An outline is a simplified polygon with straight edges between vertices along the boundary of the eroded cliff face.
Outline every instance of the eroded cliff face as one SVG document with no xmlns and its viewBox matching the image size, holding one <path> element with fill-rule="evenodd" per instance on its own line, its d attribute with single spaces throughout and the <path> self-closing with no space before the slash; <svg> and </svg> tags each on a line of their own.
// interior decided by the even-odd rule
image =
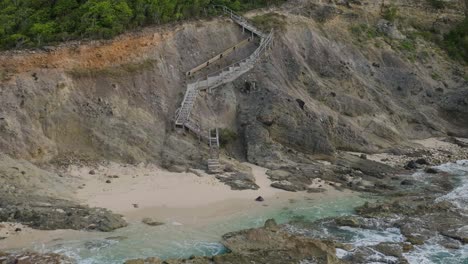
<svg viewBox="0 0 468 264">
<path fill-rule="evenodd" d="M 445 135 L 468 136 L 467 67 L 451 60 L 436 45 L 416 36 L 421 27 L 435 27 L 444 32 L 463 17 L 462 2 L 454 1 L 453 6 L 436 12 L 421 1 L 398 2 L 401 18 L 396 29 L 402 38 L 377 29 L 381 15 L 381 6 L 371 1 L 352 2 L 349 6 L 324 3 L 320 1 L 296 1 L 274 11 L 282 26 L 277 31 L 273 48 L 256 68 L 232 83 L 218 88 L 213 94 L 201 93 L 193 115 L 203 127 L 223 127 L 238 133 L 237 141 L 228 143 L 225 153 L 239 159 L 271 167 L 279 164 L 333 157 L 336 150 L 375 152 L 398 145 L 406 145 L 408 139 Z M 178 163 L 203 168 L 208 149 L 195 138 L 173 128 L 172 119 L 184 93 L 187 80 L 184 72 L 246 38 L 238 27 L 224 17 L 210 21 L 191 22 L 159 28 L 150 28 L 105 42 L 77 43 L 40 51 L 7 52 L 0 55 L 0 150 L 13 157 L 26 159 L 37 163 L 50 162 L 61 163 L 71 159 L 112 160 L 131 163 L 154 162 L 163 165 Z M 226 58 L 221 64 L 212 66 L 201 75 L 245 57 L 256 47 L 252 44 Z M 254 16 L 268 11 L 249 14 Z"/>
</svg>

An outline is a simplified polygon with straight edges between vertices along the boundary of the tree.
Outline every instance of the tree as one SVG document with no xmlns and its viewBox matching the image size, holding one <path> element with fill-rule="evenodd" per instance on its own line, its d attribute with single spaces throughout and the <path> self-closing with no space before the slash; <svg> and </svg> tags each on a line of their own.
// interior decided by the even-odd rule
<svg viewBox="0 0 468 264">
<path fill-rule="evenodd" d="M 56 23 L 54 22 L 48 22 L 46 23 L 36 23 L 31 27 L 31 31 L 32 35 L 36 37 L 36 43 L 40 46 L 44 40 L 46 42 L 52 40 L 55 32 L 56 27 Z"/>
<path fill-rule="evenodd" d="M 86 36 L 108 38 L 113 36 L 118 33 L 121 33 L 126 27 L 130 20 L 132 15 L 132 11 L 125 1 L 97 0 L 90 0 L 81 7 L 83 14 L 81 21 L 81 30 Z"/>
</svg>

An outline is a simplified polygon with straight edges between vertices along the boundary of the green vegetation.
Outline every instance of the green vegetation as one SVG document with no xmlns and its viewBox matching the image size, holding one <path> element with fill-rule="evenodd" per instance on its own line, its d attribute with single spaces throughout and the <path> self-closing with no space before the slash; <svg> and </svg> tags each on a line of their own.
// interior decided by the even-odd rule
<svg viewBox="0 0 468 264">
<path fill-rule="evenodd" d="M 357 37 L 358 37 L 358 40 L 362 42 L 379 36 L 379 34 L 376 30 L 376 28 L 363 23 L 363 24 L 354 25 L 350 27 L 350 29 L 351 33 Z"/>
<path fill-rule="evenodd" d="M 412 52 L 416 51 L 416 46 L 413 40 L 409 39 L 404 39 L 406 40 L 401 41 L 400 45 L 400 49 L 408 52 Z"/>
<path fill-rule="evenodd" d="M 427 1 L 433 8 L 438 9 L 444 9 L 446 5 L 445 1 L 441 0 L 427 0 Z"/>
<path fill-rule="evenodd" d="M 386 7 L 384 11 L 383 12 L 382 17 L 387 20 L 392 22 L 396 20 L 399 16 L 399 11 L 397 7 L 392 5 L 387 7 Z"/>
<path fill-rule="evenodd" d="M 238 134 L 233 131 L 229 129 L 225 128 L 223 128 L 219 130 L 219 136 L 220 146 L 223 147 L 236 140 L 237 140 Z"/>
<path fill-rule="evenodd" d="M 280 14 L 274 13 L 271 13 L 273 12 L 262 15 L 258 15 L 253 18 L 252 19 L 252 23 L 253 22 L 255 26 L 262 30 L 267 31 L 274 29 L 278 31 L 283 31 L 285 28 L 285 21 L 284 23 L 285 16 Z"/>
<path fill-rule="evenodd" d="M 431 74 L 431 77 L 432 79 L 437 81 L 441 80 L 441 77 L 438 73 L 434 72 Z"/>
<path fill-rule="evenodd" d="M 456 59 L 463 60 L 468 63 L 468 18 L 464 18 L 466 19 L 461 23 L 454 29 L 446 35 L 444 37 L 442 44 L 443 48 L 445 48 L 450 56 Z"/>
<path fill-rule="evenodd" d="M 205 17 L 217 14 L 216 10 L 211 6 L 216 5 L 225 5 L 237 11 L 241 11 L 280 3 L 285 0 L 52 0 L 0 0 L 0 49 L 37 47 L 46 44 L 74 39 L 93 38 L 110 38 L 129 29 L 198 17 Z"/>
</svg>

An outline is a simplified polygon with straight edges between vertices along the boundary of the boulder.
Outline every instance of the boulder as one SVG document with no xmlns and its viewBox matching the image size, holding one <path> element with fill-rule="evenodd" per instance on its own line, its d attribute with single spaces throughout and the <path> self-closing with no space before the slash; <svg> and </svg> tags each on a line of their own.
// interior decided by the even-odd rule
<svg viewBox="0 0 468 264">
<path fill-rule="evenodd" d="M 407 38 L 400 32 L 395 24 L 389 21 L 384 19 L 380 19 L 376 25 L 377 31 L 385 35 L 390 38 L 400 40 Z"/>
<path fill-rule="evenodd" d="M 281 180 L 286 179 L 291 176 L 291 173 L 287 171 L 283 170 L 269 170 L 265 173 L 269 176 L 269 178 L 274 181 L 279 181 Z"/>
<path fill-rule="evenodd" d="M 278 231 L 279 229 L 279 227 L 274 219 L 269 219 L 265 222 L 264 227 L 265 229 L 274 231 Z"/>
<path fill-rule="evenodd" d="M 445 231 L 442 232 L 442 234 L 448 237 L 458 240 L 463 243 L 466 244 L 468 243 L 468 225 L 465 226 Z"/>
<path fill-rule="evenodd" d="M 401 245 L 397 243 L 391 243 L 385 242 L 387 243 L 381 243 L 375 246 L 374 248 L 380 252 L 387 256 L 391 256 L 399 258 L 402 257 L 403 251 L 403 249 Z"/>
</svg>

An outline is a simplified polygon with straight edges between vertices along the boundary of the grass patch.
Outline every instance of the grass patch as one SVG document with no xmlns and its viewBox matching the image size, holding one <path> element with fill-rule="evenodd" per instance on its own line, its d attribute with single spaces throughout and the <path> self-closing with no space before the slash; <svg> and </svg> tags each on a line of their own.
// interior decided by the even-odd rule
<svg viewBox="0 0 468 264">
<path fill-rule="evenodd" d="M 415 52 L 416 50 L 416 46 L 414 41 L 410 39 L 406 39 L 401 42 L 399 46 L 401 50 L 409 52 Z"/>
<path fill-rule="evenodd" d="M 393 22 L 397 19 L 399 18 L 399 10 L 396 6 L 392 5 L 390 5 L 383 10 L 382 17 L 387 20 Z"/>
<path fill-rule="evenodd" d="M 266 14 L 256 16 L 251 19 L 252 23 L 258 28 L 263 31 L 268 31 L 272 29 L 276 30 L 277 31 L 284 31 L 285 29 L 286 22 L 285 21 L 286 17 L 283 15 L 276 13 L 271 12 Z"/>
<path fill-rule="evenodd" d="M 0 81 L 4 81 L 8 79 L 8 76 L 6 71 L 2 70 L 0 70 Z"/>
<path fill-rule="evenodd" d="M 237 140 L 238 136 L 237 133 L 227 128 L 223 128 L 219 130 L 219 142 L 221 147 L 224 147 L 229 144 Z"/>
<path fill-rule="evenodd" d="M 431 74 L 431 78 L 434 80 L 439 81 L 441 80 L 441 77 L 438 73 L 434 72 Z"/>
<path fill-rule="evenodd" d="M 354 36 L 361 42 L 363 42 L 380 36 L 380 35 L 375 28 L 363 23 L 363 24 L 354 25 L 349 28 L 351 29 L 349 29 L 353 36 Z"/>
</svg>

